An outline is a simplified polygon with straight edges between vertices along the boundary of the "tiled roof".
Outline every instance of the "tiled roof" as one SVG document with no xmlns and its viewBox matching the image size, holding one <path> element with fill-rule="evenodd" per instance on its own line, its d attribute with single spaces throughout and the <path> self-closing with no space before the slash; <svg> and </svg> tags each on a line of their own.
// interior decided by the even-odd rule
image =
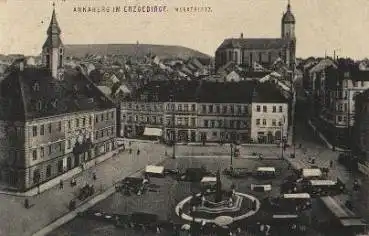
<svg viewBox="0 0 369 236">
<path fill-rule="evenodd" d="M 199 102 L 220 103 L 251 103 L 252 99 L 252 93 L 257 82 L 251 81 L 241 81 L 236 83 L 222 82 L 203 82 L 199 95 Z"/>
<path fill-rule="evenodd" d="M 275 86 L 277 85 L 271 82 L 266 82 L 264 83 L 259 83 L 255 88 L 253 100 L 253 102 L 268 103 L 287 103 L 288 101 L 283 95 L 280 90 Z"/>
<path fill-rule="evenodd" d="M 23 71 L 17 70 L 13 70 L 9 75 L 1 84 L 0 119 L 26 120 L 63 114 L 87 110 L 96 110 L 110 108 L 112 104 L 89 80 L 76 70 L 65 72 L 64 80 L 60 81 L 53 78 L 48 70 L 43 68 L 24 68 Z M 7 106 L 12 108 L 7 110 Z"/>
<path fill-rule="evenodd" d="M 171 95 L 172 93 L 176 102 L 192 102 L 215 103 L 250 103 L 255 99 L 256 102 L 284 102 L 286 101 L 280 91 L 275 84 L 266 83 L 264 84 L 260 84 L 256 81 L 241 81 L 236 83 L 228 82 L 191 81 L 186 81 L 183 80 L 179 81 L 153 81 L 149 83 L 144 87 L 138 90 L 132 100 L 142 100 L 141 95 L 147 95 L 146 99 L 149 101 L 154 101 L 154 98 L 157 94 L 157 101 L 165 102 L 170 101 Z M 253 97 L 255 91 L 258 91 L 257 96 Z"/>
<path fill-rule="evenodd" d="M 252 49 L 279 49 L 285 47 L 288 42 L 289 41 L 279 38 L 228 38 L 230 39 L 225 39 L 218 49 L 229 48 L 233 48 Z"/>
</svg>

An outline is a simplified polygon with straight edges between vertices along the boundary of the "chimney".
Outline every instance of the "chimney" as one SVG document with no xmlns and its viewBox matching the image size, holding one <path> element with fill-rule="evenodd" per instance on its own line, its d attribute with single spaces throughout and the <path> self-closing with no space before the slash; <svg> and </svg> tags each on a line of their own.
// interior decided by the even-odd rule
<svg viewBox="0 0 369 236">
<path fill-rule="evenodd" d="M 241 39 L 243 39 L 243 33 L 241 33 L 240 36 Z"/>
</svg>

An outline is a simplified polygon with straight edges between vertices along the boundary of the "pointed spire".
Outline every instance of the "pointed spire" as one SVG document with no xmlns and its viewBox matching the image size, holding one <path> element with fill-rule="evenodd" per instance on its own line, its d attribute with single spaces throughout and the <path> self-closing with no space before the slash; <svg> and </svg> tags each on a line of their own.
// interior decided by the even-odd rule
<svg viewBox="0 0 369 236">
<path fill-rule="evenodd" d="M 291 9 L 290 0 L 288 0 L 287 9 L 287 11 L 291 11 Z"/>
<path fill-rule="evenodd" d="M 55 11 L 55 4 L 53 1 L 53 10 L 51 19 L 49 27 L 47 31 L 47 33 L 48 35 L 53 34 L 60 34 L 61 32 L 61 30 L 58 24 Z"/>
</svg>

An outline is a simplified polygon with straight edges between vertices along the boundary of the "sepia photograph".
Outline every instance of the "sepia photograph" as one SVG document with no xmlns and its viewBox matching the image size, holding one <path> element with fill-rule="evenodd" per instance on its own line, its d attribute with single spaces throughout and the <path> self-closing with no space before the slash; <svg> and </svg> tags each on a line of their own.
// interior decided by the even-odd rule
<svg viewBox="0 0 369 236">
<path fill-rule="evenodd" d="M 0 236 L 298 236 L 369 236 L 369 58 L 369 1 L 360 0 L 69 0 L 0 0 Z"/>
</svg>

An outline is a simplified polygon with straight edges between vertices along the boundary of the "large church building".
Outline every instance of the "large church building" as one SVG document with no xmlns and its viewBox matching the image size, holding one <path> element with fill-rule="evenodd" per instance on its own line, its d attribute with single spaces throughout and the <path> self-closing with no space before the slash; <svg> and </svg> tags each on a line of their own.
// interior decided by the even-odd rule
<svg viewBox="0 0 369 236">
<path fill-rule="evenodd" d="M 228 63 L 233 62 L 246 68 L 252 68 L 256 63 L 266 68 L 270 68 L 276 60 L 280 59 L 286 64 L 289 69 L 293 69 L 295 62 L 296 43 L 295 30 L 295 18 L 292 12 L 290 3 L 288 3 L 287 10 L 283 15 L 281 23 L 281 38 L 244 38 L 242 33 L 239 38 L 228 38 L 223 41 L 216 51 L 215 56 L 215 66 L 217 70 Z"/>
</svg>

